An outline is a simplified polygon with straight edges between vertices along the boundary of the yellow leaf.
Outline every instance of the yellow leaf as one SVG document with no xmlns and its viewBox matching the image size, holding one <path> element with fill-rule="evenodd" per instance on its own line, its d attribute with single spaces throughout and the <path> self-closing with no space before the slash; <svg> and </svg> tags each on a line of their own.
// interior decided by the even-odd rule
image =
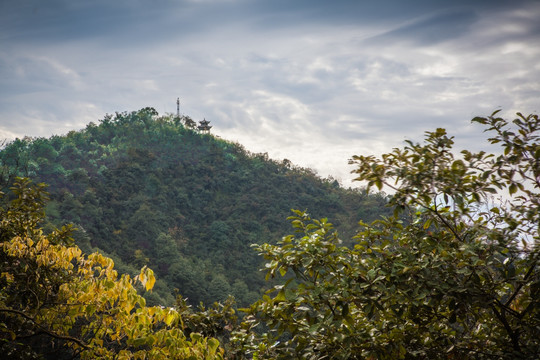
<svg viewBox="0 0 540 360">
<path fill-rule="evenodd" d="M 153 272 L 151 269 L 147 269 L 147 277 L 146 286 L 145 284 L 146 291 L 150 291 L 153 287 L 155 283 L 155 277 Z"/>
<path fill-rule="evenodd" d="M 165 323 L 169 326 L 171 325 L 176 316 L 175 312 L 171 311 L 169 311 L 167 315 L 165 317 Z"/>
</svg>

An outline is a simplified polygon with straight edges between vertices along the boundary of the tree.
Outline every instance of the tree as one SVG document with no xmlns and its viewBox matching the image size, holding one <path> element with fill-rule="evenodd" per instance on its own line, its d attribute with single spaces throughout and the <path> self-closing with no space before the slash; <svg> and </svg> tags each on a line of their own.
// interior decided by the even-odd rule
<svg viewBox="0 0 540 360">
<path fill-rule="evenodd" d="M 187 116 L 183 116 L 184 125 L 189 129 L 195 129 L 197 125 L 196 123 L 191 117 Z"/>
<path fill-rule="evenodd" d="M 326 219 L 315 220 L 299 210 L 289 219 L 299 235 L 288 235 L 275 245 L 265 244 L 255 247 L 267 260 L 267 278 L 282 275 L 286 281 L 271 288 L 266 296 L 246 310 L 246 317 L 235 337 L 236 343 L 255 358 L 368 359 L 540 359 L 540 240 L 538 236 L 540 200 L 540 123 L 537 115 L 519 116 L 511 123 L 496 116 L 496 112 L 490 116 L 474 118 L 472 122 L 484 125 L 491 134 L 489 143 L 502 145 L 502 155 L 463 151 L 459 157 L 452 151 L 453 139 L 442 129 L 426 133 L 424 144 L 408 142 L 403 149 L 396 149 L 378 159 L 372 156 L 353 156 L 357 181 L 367 181 L 367 187 L 390 188 L 393 193 L 389 201 L 395 213 L 368 224 L 361 222 L 354 249 L 341 246 L 338 235 Z"/>
<path fill-rule="evenodd" d="M 144 298 L 137 294 L 137 286 L 142 285 L 146 291 L 150 291 L 156 281 L 151 269 L 144 267 L 135 278 L 125 275 L 118 276 L 112 260 L 98 253 L 85 256 L 77 246 L 71 245 L 70 230 L 68 226 L 45 235 L 39 225 L 44 218 L 44 207 L 47 197 L 44 184 L 33 185 L 28 179 L 19 179 L 12 189 L 15 196 L 13 200 L 4 202 L 0 216 L 0 350 L 3 356 L 10 358 L 38 358 L 125 359 L 129 358 L 182 359 L 222 359 L 223 350 L 219 348 L 219 341 L 192 331 L 187 339 L 179 325 L 182 321 L 180 313 L 172 308 L 146 306 Z"/>
</svg>

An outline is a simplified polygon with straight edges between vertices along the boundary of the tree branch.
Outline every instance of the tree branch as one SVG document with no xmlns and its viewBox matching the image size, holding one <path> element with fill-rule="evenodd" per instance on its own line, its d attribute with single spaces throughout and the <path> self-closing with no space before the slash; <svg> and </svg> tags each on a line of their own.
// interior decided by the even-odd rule
<svg viewBox="0 0 540 360">
<path fill-rule="evenodd" d="M 518 294 L 526 283 L 536 267 L 536 264 L 540 253 L 538 253 L 533 260 L 533 262 L 527 272 L 522 281 L 516 289 L 510 298 L 506 301 L 505 306 L 509 306 L 514 299 Z"/>
<path fill-rule="evenodd" d="M 499 320 L 503 325 L 505 329 L 510 337 L 512 341 L 513 346 L 516 351 L 521 352 L 518 336 L 515 333 L 510 326 L 506 318 L 503 313 L 500 313 L 496 308 L 494 304 L 492 304 L 491 307 L 494 313 Z"/>
<path fill-rule="evenodd" d="M 436 215 L 436 216 L 452 233 L 460 242 L 463 242 L 463 239 L 451 225 L 437 210 L 423 204 L 419 202 L 414 199 L 417 204 L 427 210 L 428 210 Z"/>
<path fill-rule="evenodd" d="M 78 345 L 83 348 L 88 349 L 88 345 L 84 343 L 84 342 L 77 338 L 65 335 L 58 334 L 46 328 L 42 325 L 37 322 L 34 318 L 28 315 L 21 311 L 13 309 L 0 308 L 0 312 L 5 312 L 15 314 L 20 316 L 34 323 L 38 327 L 40 331 L 52 337 L 60 340 L 64 340 L 76 343 Z"/>
</svg>

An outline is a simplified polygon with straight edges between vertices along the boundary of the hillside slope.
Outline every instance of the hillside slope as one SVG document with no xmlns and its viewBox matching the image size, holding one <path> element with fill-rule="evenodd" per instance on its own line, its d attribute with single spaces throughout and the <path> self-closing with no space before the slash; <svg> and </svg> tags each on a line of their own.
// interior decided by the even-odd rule
<svg viewBox="0 0 540 360">
<path fill-rule="evenodd" d="M 296 167 L 286 160 L 276 161 L 263 154 L 251 154 L 240 145 L 206 134 L 201 134 L 184 125 L 185 121 L 169 116 L 160 116 L 150 107 L 138 111 L 105 116 L 98 124 L 91 123 L 83 130 L 49 138 L 17 139 L 6 146 L 0 153 L 4 184 L 15 174 L 27 176 L 50 185 L 51 201 L 47 208 L 48 220 L 54 225 L 73 223 L 79 229 L 75 236 L 79 245 L 87 252 L 98 249 L 114 257 L 119 269 L 131 273 L 145 264 L 154 269 L 160 280 L 150 301 L 163 304 L 173 302 L 175 289 L 192 303 L 222 300 L 232 293 L 242 305 L 254 301 L 265 284 L 259 269 L 263 261 L 249 246 L 254 243 L 273 242 L 290 232 L 287 218 L 292 208 L 309 211 L 314 217 L 325 216 L 348 238 L 354 233 L 358 219 L 369 221 L 386 212 L 384 196 L 380 194 L 368 195 L 360 190 L 342 189 L 336 181 L 318 178 L 311 170 Z"/>
</svg>

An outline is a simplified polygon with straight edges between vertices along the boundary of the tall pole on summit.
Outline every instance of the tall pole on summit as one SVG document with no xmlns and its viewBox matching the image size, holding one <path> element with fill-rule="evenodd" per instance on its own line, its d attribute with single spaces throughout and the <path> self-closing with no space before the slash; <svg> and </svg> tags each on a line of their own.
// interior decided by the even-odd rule
<svg viewBox="0 0 540 360">
<path fill-rule="evenodd" d="M 180 111 L 179 113 L 180 105 L 180 101 L 178 97 L 177 100 L 177 116 L 179 119 L 180 115 Z"/>
</svg>

